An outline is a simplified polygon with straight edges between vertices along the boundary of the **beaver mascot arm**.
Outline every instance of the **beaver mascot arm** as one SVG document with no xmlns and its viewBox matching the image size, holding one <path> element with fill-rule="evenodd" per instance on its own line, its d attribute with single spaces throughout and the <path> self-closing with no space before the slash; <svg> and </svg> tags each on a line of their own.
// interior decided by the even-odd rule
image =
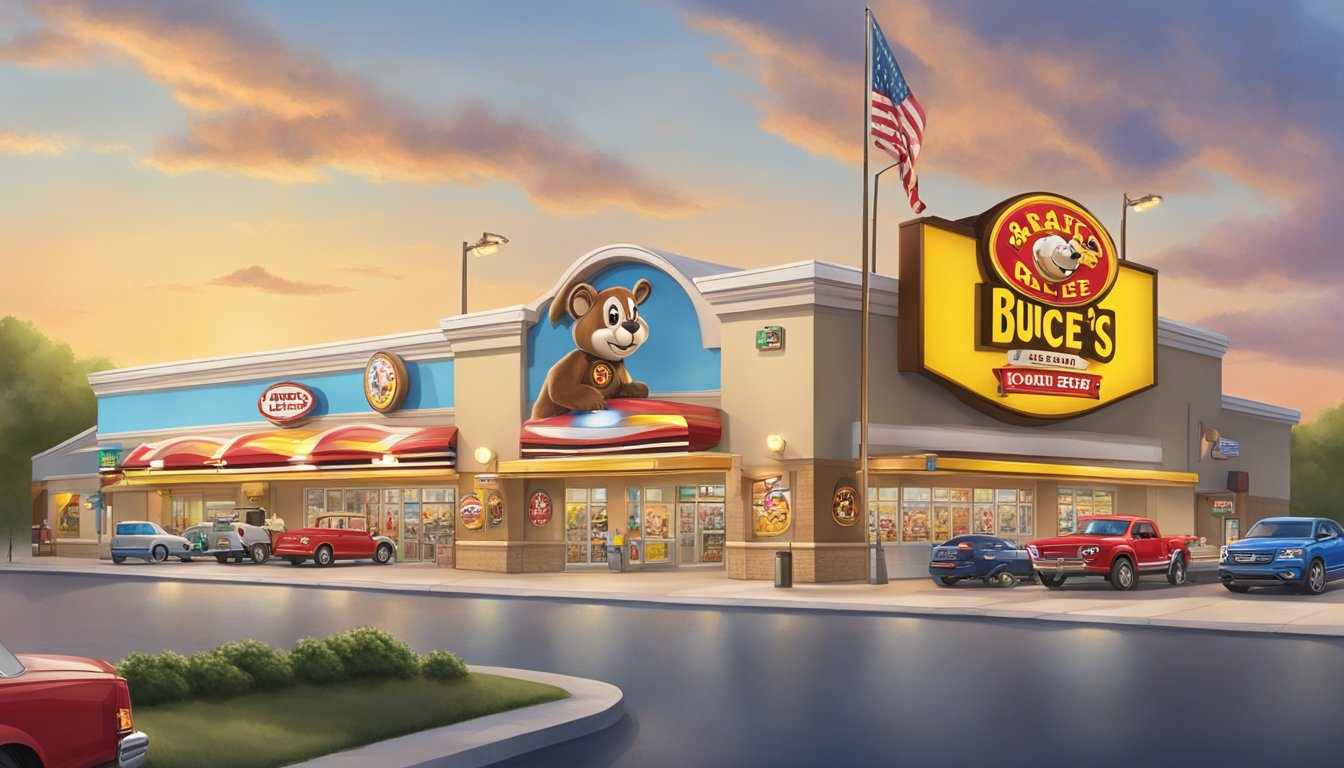
<svg viewBox="0 0 1344 768">
<path fill-rule="evenodd" d="M 552 367 L 533 408 L 532 419 L 538 419 L 563 414 L 571 410 L 590 411 L 603 409 L 609 397 L 647 397 L 649 392 L 645 383 L 633 381 L 623 361 L 648 339 L 649 327 L 636 308 L 651 294 L 651 283 L 641 278 L 632 290 L 617 286 L 598 292 L 586 283 L 575 284 L 563 297 L 552 302 L 549 316 L 553 324 L 560 320 L 562 311 L 574 318 L 573 335 L 576 347 Z"/>
</svg>

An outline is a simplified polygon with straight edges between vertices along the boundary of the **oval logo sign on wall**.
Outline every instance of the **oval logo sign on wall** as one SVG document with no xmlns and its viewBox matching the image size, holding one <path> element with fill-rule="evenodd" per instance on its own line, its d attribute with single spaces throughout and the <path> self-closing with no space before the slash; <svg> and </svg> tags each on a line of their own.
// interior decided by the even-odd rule
<svg viewBox="0 0 1344 768">
<path fill-rule="evenodd" d="M 363 378 L 365 399 L 373 409 L 381 413 L 388 413 L 398 410 L 404 402 L 409 390 L 409 378 L 405 364 L 397 354 L 381 351 L 374 354 L 366 365 Z"/>
<path fill-rule="evenodd" d="M 532 494 L 529 500 L 528 509 L 529 518 L 535 526 L 545 526 L 551 521 L 553 513 L 553 504 L 550 496 L 545 490 L 538 490 Z"/>
<path fill-rule="evenodd" d="M 310 415 L 316 407 L 316 398 L 312 390 L 304 385 L 292 382 L 284 382 L 271 385 L 265 389 L 258 399 L 258 409 L 262 416 L 274 423 L 280 425 L 294 424 Z"/>
<path fill-rule="evenodd" d="M 483 523 L 483 505 L 480 497 L 475 494 L 468 494 L 462 498 L 459 509 L 459 517 L 465 528 L 474 530 L 482 528 Z"/>
</svg>

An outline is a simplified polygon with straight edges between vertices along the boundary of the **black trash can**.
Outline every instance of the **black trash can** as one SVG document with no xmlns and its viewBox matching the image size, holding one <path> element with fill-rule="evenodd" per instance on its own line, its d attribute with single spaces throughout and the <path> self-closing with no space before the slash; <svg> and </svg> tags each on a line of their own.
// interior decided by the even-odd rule
<svg viewBox="0 0 1344 768">
<path fill-rule="evenodd" d="M 625 571 L 624 562 L 624 546 L 610 545 L 606 547 L 606 557 L 610 572 L 621 572 Z"/>
<path fill-rule="evenodd" d="M 792 556 L 791 551 L 777 551 L 775 554 L 775 577 L 774 586 L 777 588 L 792 588 Z"/>
</svg>

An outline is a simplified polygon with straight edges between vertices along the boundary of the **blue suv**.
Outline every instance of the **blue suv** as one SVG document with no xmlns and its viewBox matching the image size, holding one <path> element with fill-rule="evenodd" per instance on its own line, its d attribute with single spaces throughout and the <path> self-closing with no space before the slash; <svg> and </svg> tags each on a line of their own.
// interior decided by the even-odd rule
<svg viewBox="0 0 1344 768">
<path fill-rule="evenodd" d="M 1244 593 L 1254 586 L 1296 586 L 1304 594 L 1320 594 L 1324 592 L 1328 581 L 1344 577 L 1344 529 L 1336 521 L 1324 518 L 1276 517 L 1258 521 L 1242 539 L 1221 549 L 1218 574 L 1220 582 L 1231 592 Z"/>
</svg>

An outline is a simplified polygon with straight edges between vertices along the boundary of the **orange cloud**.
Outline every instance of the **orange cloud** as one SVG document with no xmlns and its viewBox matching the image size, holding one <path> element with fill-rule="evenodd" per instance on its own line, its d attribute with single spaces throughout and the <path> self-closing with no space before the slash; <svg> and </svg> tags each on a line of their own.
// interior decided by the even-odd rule
<svg viewBox="0 0 1344 768">
<path fill-rule="evenodd" d="M 254 289 L 262 292 L 283 295 L 326 295 L 347 292 L 348 288 L 330 285 L 289 280 L 271 273 L 263 267 L 256 265 L 244 268 L 210 281 L 210 285 Z"/>
<path fill-rule="evenodd" d="M 67 145 L 57 140 L 51 138 L 38 136 L 25 136 L 6 131 L 0 130 L 0 154 L 14 154 L 23 155 L 44 154 L 54 156 L 58 156 L 65 153 L 68 149 Z"/>
<path fill-rule="evenodd" d="M 502 117 L 478 102 L 454 106 L 448 119 L 429 115 L 356 76 L 336 69 L 318 54 L 296 50 L 229 6 L 209 4 L 64 2 L 55 0 L 38 4 L 39 15 L 62 34 L 134 61 L 148 76 L 165 85 L 190 113 L 186 135 L 163 140 L 143 164 L 171 174 L 205 171 L 241 174 L 292 183 L 321 182 L 330 169 L 378 180 L 477 185 L 501 181 L 519 185 L 537 205 L 556 214 L 583 215 L 614 207 L 656 218 L 678 218 L 708 210 L 711 202 L 656 182 L 620 158 L 586 146 L 583 140 L 552 121 L 537 127 L 535 119 Z"/>
</svg>

